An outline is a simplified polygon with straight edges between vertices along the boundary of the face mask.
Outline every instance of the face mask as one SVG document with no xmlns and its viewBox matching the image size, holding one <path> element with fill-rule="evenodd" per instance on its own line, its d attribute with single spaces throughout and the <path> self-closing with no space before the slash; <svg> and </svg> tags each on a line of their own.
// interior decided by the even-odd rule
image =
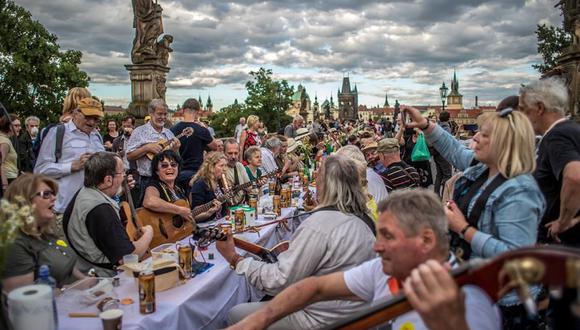
<svg viewBox="0 0 580 330">
<path fill-rule="evenodd" d="M 35 137 L 37 136 L 39 132 L 39 128 L 37 127 L 33 127 L 30 129 L 30 133 L 33 138 L 37 138 Z"/>
</svg>

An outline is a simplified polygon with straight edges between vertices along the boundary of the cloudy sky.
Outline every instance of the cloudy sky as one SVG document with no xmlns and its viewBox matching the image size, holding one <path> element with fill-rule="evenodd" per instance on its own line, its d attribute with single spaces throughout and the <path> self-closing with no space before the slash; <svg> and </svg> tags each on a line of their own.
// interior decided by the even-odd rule
<svg viewBox="0 0 580 330">
<path fill-rule="evenodd" d="M 274 0 L 270 1 L 158 0 L 164 9 L 164 28 L 174 39 L 168 79 L 167 101 L 172 107 L 189 97 L 202 95 L 204 102 L 210 94 L 215 107 L 219 108 L 246 97 L 244 84 L 249 79 L 248 72 L 263 67 L 274 70 L 276 78 L 286 79 L 293 85 L 304 84 L 313 100 L 316 94 L 320 102 L 336 93 L 345 74 L 358 86 L 360 104 L 371 106 L 383 104 L 386 92 L 391 103 L 396 99 L 405 104 L 439 104 L 438 89 L 443 81 L 448 84 L 456 68 L 465 105 L 473 106 L 475 96 L 479 96 L 480 104 L 493 104 L 505 96 L 516 93 L 519 85 L 539 76 L 530 66 L 540 61 L 534 32 L 537 24 L 546 23 L 560 26 L 562 19 L 555 0 L 401 0 L 379 1 L 355 0 Z M 57 35 L 62 48 L 80 50 L 84 53 L 82 67 L 91 77 L 90 89 L 110 105 L 127 105 L 130 100 L 130 83 L 124 65 L 130 63 L 130 53 L 134 35 L 131 0 L 16 0 L 51 32 Z"/>
</svg>

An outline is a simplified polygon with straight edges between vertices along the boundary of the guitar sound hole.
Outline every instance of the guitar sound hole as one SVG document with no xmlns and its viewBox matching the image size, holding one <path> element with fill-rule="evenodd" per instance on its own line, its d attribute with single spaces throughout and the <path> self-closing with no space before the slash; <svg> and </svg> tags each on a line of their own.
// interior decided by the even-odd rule
<svg viewBox="0 0 580 330">
<path fill-rule="evenodd" d="M 179 216 L 174 216 L 172 220 L 173 226 L 176 228 L 181 228 L 183 226 L 184 222 L 184 220 Z"/>
</svg>

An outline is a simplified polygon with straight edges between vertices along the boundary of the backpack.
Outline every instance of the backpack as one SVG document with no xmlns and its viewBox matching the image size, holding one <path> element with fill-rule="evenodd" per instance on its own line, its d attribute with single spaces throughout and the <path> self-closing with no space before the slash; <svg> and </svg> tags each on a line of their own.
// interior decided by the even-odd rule
<svg viewBox="0 0 580 330">
<path fill-rule="evenodd" d="M 56 126 L 57 132 L 56 130 L 55 149 L 55 162 L 57 163 L 62 155 L 62 151 L 63 141 L 65 130 L 65 125 L 61 123 L 53 123 L 45 127 L 37 136 L 33 144 L 33 149 L 32 149 L 36 159 L 38 159 L 39 152 L 45 137 L 52 128 Z"/>
</svg>

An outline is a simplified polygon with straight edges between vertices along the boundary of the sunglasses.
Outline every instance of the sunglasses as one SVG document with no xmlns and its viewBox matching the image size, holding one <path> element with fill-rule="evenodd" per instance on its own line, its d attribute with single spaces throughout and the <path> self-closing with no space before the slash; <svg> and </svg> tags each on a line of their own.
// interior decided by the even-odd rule
<svg viewBox="0 0 580 330">
<path fill-rule="evenodd" d="M 44 199 L 50 199 L 50 198 L 55 196 L 55 192 L 52 190 L 44 190 L 46 191 L 41 191 L 34 194 L 33 196 L 39 196 Z"/>
<path fill-rule="evenodd" d="M 175 162 L 171 162 L 169 163 L 161 163 L 159 164 L 162 169 L 166 169 L 170 167 L 175 168 L 179 167 L 177 166 L 179 165 Z"/>
</svg>

